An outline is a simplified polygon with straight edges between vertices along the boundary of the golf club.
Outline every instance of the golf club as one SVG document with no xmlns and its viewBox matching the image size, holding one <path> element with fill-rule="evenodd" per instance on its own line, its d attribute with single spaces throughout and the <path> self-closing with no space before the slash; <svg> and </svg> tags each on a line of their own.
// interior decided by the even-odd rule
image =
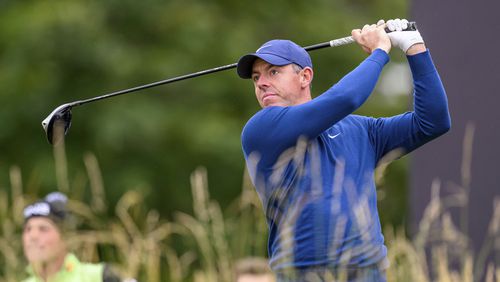
<svg viewBox="0 0 500 282">
<path fill-rule="evenodd" d="M 109 98 L 116 96 L 141 90 L 179 81 L 225 70 L 232 69 L 237 67 L 237 63 L 227 65 L 218 67 L 180 76 L 139 86 L 102 95 L 84 100 L 80 100 L 64 104 L 59 106 L 55 109 L 42 121 L 42 125 L 49 143 L 52 144 L 56 144 L 62 140 L 67 133 L 71 125 L 71 119 L 72 117 L 71 108 L 92 102 Z M 341 38 L 305 47 L 303 48 L 307 51 L 311 51 L 328 47 L 335 47 L 349 44 L 355 42 L 351 36 Z M 410 22 L 407 29 L 404 31 L 416 30 L 416 22 Z M 386 28 L 387 33 L 392 32 Z M 55 131 L 54 127 L 58 127 L 59 129 Z M 54 134 L 55 132 L 59 134 Z"/>
</svg>

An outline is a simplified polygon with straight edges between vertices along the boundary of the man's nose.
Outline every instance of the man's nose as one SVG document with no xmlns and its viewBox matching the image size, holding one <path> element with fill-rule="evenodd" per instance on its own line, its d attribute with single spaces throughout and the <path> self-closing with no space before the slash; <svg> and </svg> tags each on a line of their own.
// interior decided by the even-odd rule
<svg viewBox="0 0 500 282">
<path fill-rule="evenodd" d="M 269 80 L 266 76 L 262 75 L 263 76 L 259 76 L 258 81 L 257 79 L 256 83 L 258 87 L 269 86 Z"/>
</svg>

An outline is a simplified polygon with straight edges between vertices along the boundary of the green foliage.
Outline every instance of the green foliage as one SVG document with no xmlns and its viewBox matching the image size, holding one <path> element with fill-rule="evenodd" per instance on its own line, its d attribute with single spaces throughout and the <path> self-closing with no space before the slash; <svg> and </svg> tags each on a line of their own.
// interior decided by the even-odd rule
<svg viewBox="0 0 500 282">
<path fill-rule="evenodd" d="M 349 35 L 351 29 L 376 21 L 380 18 L 403 17 L 406 13 L 406 0 L 308 1 L 240 1 L 152 0 L 138 1 L 122 0 L 96 1 L 71 0 L 65 1 L 47 0 L 43 1 L 0 1 L 0 102 L 3 106 L 0 116 L 0 187 L 6 187 L 10 165 L 19 165 L 26 174 L 26 193 L 41 194 L 57 187 L 52 149 L 46 142 L 40 123 L 57 105 L 192 72 L 235 62 L 241 55 L 254 50 L 264 42 L 274 38 L 291 39 L 302 45 L 309 45 Z M 128 189 L 135 188 L 142 192 L 149 206 L 158 210 L 162 215 L 171 216 L 173 211 L 189 211 L 191 207 L 189 196 L 189 175 L 198 165 L 208 168 L 213 197 L 226 207 L 238 194 L 244 164 L 240 146 L 240 132 L 246 121 L 258 109 L 251 84 L 238 78 L 233 70 L 156 88 L 73 109 L 73 127 L 66 139 L 69 181 L 72 187 L 77 186 L 88 190 L 88 180 L 80 174 L 84 166 L 82 156 L 89 151 L 95 153 L 101 162 L 108 197 L 114 202 Z M 315 95 L 325 90 L 351 69 L 365 56 L 356 45 L 312 52 L 316 73 L 314 85 Z M 377 111 L 377 115 L 402 111 L 404 102 Z M 375 97 L 360 113 L 371 113 L 379 98 Z M 403 190 L 403 179 L 385 184 Z"/>
<path fill-rule="evenodd" d="M 83 201 L 74 189 L 70 194 L 68 206 L 76 227 L 64 234 L 71 250 L 75 252 L 82 261 L 89 262 L 105 261 L 124 277 L 134 277 L 141 281 L 165 281 L 224 282 L 235 281 L 235 264 L 249 257 L 263 258 L 266 254 L 266 225 L 259 198 L 246 177 L 239 196 L 224 210 L 209 194 L 207 170 L 199 167 L 191 174 L 191 193 L 188 192 L 193 214 L 178 212 L 173 220 L 168 221 L 155 210 L 148 208 L 140 191 L 131 189 L 119 197 L 116 205 L 110 205 L 103 194 L 105 188 L 100 181 L 98 164 L 94 156 L 86 155 L 85 160 L 91 185 L 91 198 Z M 490 253 L 500 231 L 500 200 L 493 201 L 494 208 L 483 250 L 476 257 L 467 246 L 469 238 L 457 228 L 450 216 L 450 210 L 463 203 L 464 191 L 468 187 L 460 187 L 456 194 L 440 198 L 440 181 L 435 181 L 432 186 L 433 196 L 427 207 L 414 241 L 409 241 L 403 229 L 388 227 L 384 229 L 388 250 L 388 258 L 391 264 L 387 272 L 388 281 L 415 281 L 419 282 L 438 281 L 479 281 L 484 274 L 485 281 L 497 281 L 500 277 L 500 268 L 492 263 L 485 265 L 484 256 Z M 23 270 L 26 265 L 22 253 L 21 231 L 23 222 L 22 210 L 27 203 L 34 200 L 24 193 L 21 172 L 16 166 L 10 170 L 11 186 L 9 190 L 12 196 L 7 198 L 6 191 L 0 189 L 0 282 L 20 281 L 26 275 Z"/>
</svg>

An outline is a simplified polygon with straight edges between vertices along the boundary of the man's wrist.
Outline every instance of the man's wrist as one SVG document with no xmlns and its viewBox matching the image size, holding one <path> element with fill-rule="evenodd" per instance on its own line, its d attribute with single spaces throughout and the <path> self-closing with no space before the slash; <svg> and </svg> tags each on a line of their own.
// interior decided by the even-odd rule
<svg viewBox="0 0 500 282">
<path fill-rule="evenodd" d="M 369 60 L 373 61 L 377 63 L 382 67 L 389 62 L 390 58 L 389 54 L 384 50 L 380 48 L 376 48 L 369 57 Z"/>
<path fill-rule="evenodd" d="M 411 46 L 411 47 L 407 49 L 406 54 L 407 55 L 414 55 L 427 51 L 426 47 L 424 43 L 417 43 Z"/>
<path fill-rule="evenodd" d="M 389 54 L 391 48 L 389 47 L 383 46 L 385 47 L 379 47 L 375 49 L 380 49 L 384 51 L 385 53 Z"/>
</svg>

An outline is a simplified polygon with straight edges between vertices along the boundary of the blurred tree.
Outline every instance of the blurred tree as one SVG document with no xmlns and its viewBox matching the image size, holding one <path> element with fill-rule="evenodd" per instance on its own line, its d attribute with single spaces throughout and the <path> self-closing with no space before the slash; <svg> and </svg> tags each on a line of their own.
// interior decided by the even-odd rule
<svg viewBox="0 0 500 282">
<path fill-rule="evenodd" d="M 58 105 L 66 102 L 90 97 L 179 75 L 235 62 L 241 55 L 254 50 L 264 42 L 274 38 L 287 38 L 305 46 L 348 35 L 351 29 L 385 18 L 406 16 L 407 0 L 358 0 L 354 1 L 330 0 L 229 1 L 173 0 L 167 1 L 153 0 L 135 1 L 129 0 L 5 1 L 0 2 L 0 102 L 3 106 L 0 116 L 0 186 L 8 186 L 8 172 L 11 165 L 19 165 L 25 174 L 27 192 L 36 194 L 40 186 L 43 191 L 53 190 L 56 185 L 52 149 L 45 139 L 39 122 Z M 239 79 L 233 70 L 160 87 L 78 108 L 73 111 L 73 127 L 66 139 L 69 179 L 72 185 L 88 185 L 88 180 L 82 179 L 83 155 L 89 151 L 95 153 L 100 163 L 108 196 L 113 201 L 127 189 L 140 189 L 146 194 L 148 203 L 165 215 L 170 215 L 173 210 L 190 211 L 189 174 L 198 166 L 207 166 L 211 195 L 224 205 L 240 193 L 244 164 L 240 146 L 240 132 L 246 121 L 258 109 L 250 83 Z M 320 94 L 359 63 L 365 55 L 356 45 L 312 52 L 316 73 L 313 93 Z M 407 99 L 391 104 L 383 103 L 384 98 L 374 95 L 358 113 L 380 115 L 399 112 L 406 107 Z M 395 182 L 387 181 L 385 185 L 404 194 L 403 178 L 394 176 Z M 401 211 L 395 213 L 402 218 Z"/>
</svg>

